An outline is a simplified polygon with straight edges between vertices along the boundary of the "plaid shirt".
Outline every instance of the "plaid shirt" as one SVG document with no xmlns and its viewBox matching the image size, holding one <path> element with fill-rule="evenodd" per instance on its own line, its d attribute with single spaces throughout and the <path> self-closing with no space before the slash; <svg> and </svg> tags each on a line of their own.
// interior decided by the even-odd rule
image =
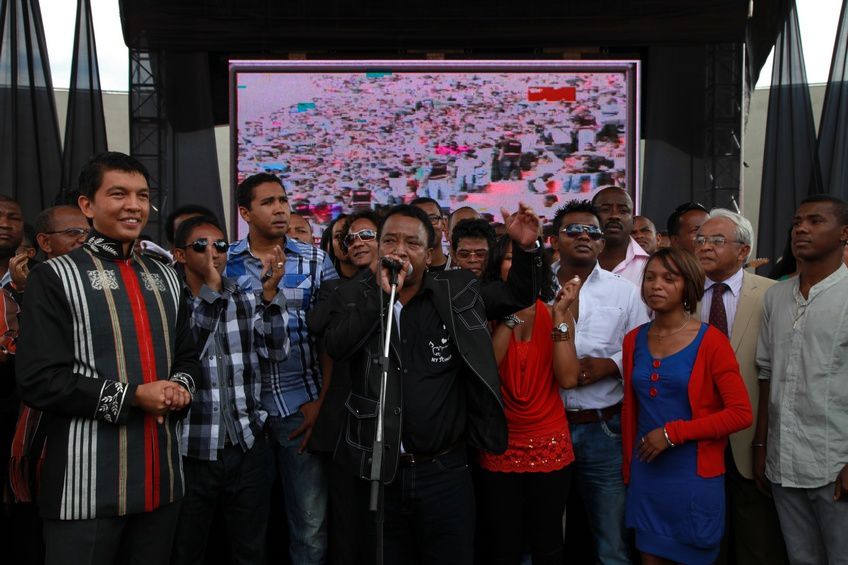
<svg viewBox="0 0 848 565">
<path fill-rule="evenodd" d="M 261 381 L 260 361 L 282 362 L 287 358 L 289 342 L 284 326 L 288 318 L 284 295 L 280 293 L 267 305 L 255 294 L 248 279 L 236 280 L 224 277 L 220 294 L 204 285 L 197 296 L 192 298 L 186 291 L 186 298 L 191 316 L 191 327 L 197 346 L 202 365 L 202 377 L 196 384 L 196 392 L 182 430 L 181 455 L 214 462 L 217 458 L 217 451 L 224 447 L 224 438 L 228 436 L 232 445 L 240 445 L 245 452 L 250 449 L 263 428 L 267 413 L 260 404 Z M 271 319 L 280 319 L 282 324 L 272 324 Z"/>
<path fill-rule="evenodd" d="M 291 353 L 285 361 L 262 363 L 262 405 L 272 415 L 287 416 L 297 412 L 301 405 L 317 399 L 321 388 L 322 381 L 314 337 L 307 331 L 306 314 L 316 302 L 321 285 L 326 281 L 339 278 L 328 256 L 321 250 L 287 237 L 284 251 L 286 255 L 285 272 L 278 287 L 285 293 L 288 314 L 287 327 L 290 343 Z M 225 275 L 232 277 L 248 276 L 255 291 L 261 289 L 260 277 L 263 267 L 262 263 L 250 250 L 248 238 L 231 243 Z M 274 323 L 287 324 L 280 319 L 273 319 Z"/>
</svg>

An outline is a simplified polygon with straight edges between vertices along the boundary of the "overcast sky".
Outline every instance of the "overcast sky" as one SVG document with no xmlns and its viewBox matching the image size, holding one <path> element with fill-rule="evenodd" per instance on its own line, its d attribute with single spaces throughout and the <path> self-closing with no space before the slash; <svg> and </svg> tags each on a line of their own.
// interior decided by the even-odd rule
<svg viewBox="0 0 848 565">
<path fill-rule="evenodd" d="M 808 81 L 812 83 L 827 82 L 832 50 L 838 23 L 841 0 L 797 0 Z M 107 90 L 128 91 L 128 52 L 123 40 L 117 0 L 91 0 L 102 89 Z M 54 85 L 55 88 L 68 88 L 70 79 L 71 56 L 77 4 L 76 0 L 40 0 Z M 768 87 L 771 79 L 771 58 L 762 70 L 758 87 Z M 764 0 L 754 0 L 755 9 Z"/>
</svg>

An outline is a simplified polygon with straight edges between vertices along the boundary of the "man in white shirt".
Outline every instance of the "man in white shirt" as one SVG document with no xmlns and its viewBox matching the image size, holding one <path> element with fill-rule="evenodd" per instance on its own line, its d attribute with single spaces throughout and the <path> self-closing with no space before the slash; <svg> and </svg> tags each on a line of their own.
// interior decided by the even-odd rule
<svg viewBox="0 0 848 565">
<path fill-rule="evenodd" d="M 575 490 L 582 496 L 590 528 L 594 536 L 598 562 L 605 564 L 629 564 L 624 525 L 625 487 L 622 478 L 622 454 L 620 416 L 623 393 L 621 381 L 621 352 L 624 335 L 630 330 L 648 321 L 647 309 L 641 299 L 637 287 L 623 278 L 602 269 L 598 263 L 598 256 L 605 245 L 597 209 L 588 201 L 571 201 L 558 211 L 553 221 L 560 261 L 553 265 L 555 290 L 564 282 L 578 275 L 583 282 L 577 301 L 571 307 L 576 323 L 574 330 L 575 345 L 581 366 L 577 388 L 561 392 L 567 412 L 575 456 L 574 470 Z"/>
<path fill-rule="evenodd" d="M 643 271 L 650 255 L 631 237 L 634 225 L 633 212 L 633 203 L 629 194 L 622 188 L 615 186 L 607 186 L 598 191 L 593 198 L 592 203 L 598 210 L 604 235 L 605 245 L 598 258 L 601 267 L 626 279 L 638 287 L 641 285 Z"/>
<path fill-rule="evenodd" d="M 792 220 L 791 247 L 799 265 L 799 276 L 775 284 L 766 293 L 757 353 L 760 380 L 759 411 L 753 449 L 755 479 L 762 488 L 771 487 L 791 564 L 848 564 L 848 407 L 848 323 L 848 270 L 842 261 L 843 247 L 848 237 L 848 203 L 832 196 L 814 195 L 802 201 Z"/>
<path fill-rule="evenodd" d="M 753 229 L 750 222 L 739 214 L 723 209 L 713 209 L 693 240 L 697 257 L 706 274 L 705 293 L 699 307 L 701 320 L 712 324 L 727 335 L 735 352 L 751 402 L 756 420 L 758 395 L 756 352 L 763 309 L 763 296 L 775 281 L 746 272 L 742 269 L 752 253 Z M 785 547 L 773 501 L 758 490 L 754 481 L 751 455 L 754 432 L 753 426 L 730 436 L 726 464 L 725 486 L 727 495 L 728 520 L 723 551 L 717 563 L 758 563 L 779 565 L 787 562 Z"/>
</svg>

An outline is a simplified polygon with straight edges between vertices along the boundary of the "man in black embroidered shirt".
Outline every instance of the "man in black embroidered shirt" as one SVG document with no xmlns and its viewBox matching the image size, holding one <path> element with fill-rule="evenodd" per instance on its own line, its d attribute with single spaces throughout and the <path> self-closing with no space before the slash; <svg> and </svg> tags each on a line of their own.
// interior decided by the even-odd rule
<svg viewBox="0 0 848 565">
<path fill-rule="evenodd" d="M 167 564 L 183 492 L 183 478 L 180 460 L 178 423 L 191 399 L 200 368 L 177 275 L 171 268 L 133 253 L 134 244 L 145 225 L 149 210 L 148 176 L 143 164 L 121 153 L 106 153 L 92 159 L 81 172 L 79 206 L 94 226 L 83 247 L 41 264 L 28 275 L 17 360 L 17 380 L 23 402 L 44 412 L 47 431 L 47 449 L 41 477 L 38 504 L 44 523 L 47 564 L 104 564 L 138 562 L 150 565 Z"/>
<path fill-rule="evenodd" d="M 540 221 L 532 211 L 522 206 L 507 231 L 515 243 L 514 271 L 502 286 L 489 285 L 481 289 L 479 280 L 468 270 L 427 272 L 436 236 L 427 214 L 415 206 L 397 206 L 389 211 L 379 230 L 379 254 L 403 263 L 400 273 L 385 403 L 385 428 L 382 476 L 385 487 L 384 557 L 386 563 L 471 563 L 473 558 L 474 497 L 464 444 L 500 453 L 506 449 L 506 423 L 499 391 L 498 373 L 486 319 L 503 317 L 531 304 L 538 290 L 537 253 L 524 251 L 535 244 Z M 380 385 L 381 313 L 388 301 L 388 274 L 384 267 L 373 273 L 368 270 L 340 286 L 331 303 L 332 314 L 325 335 L 326 350 L 336 363 L 350 364 L 351 388 L 335 459 L 361 478 L 369 479 Z M 360 481 L 360 511 L 366 512 L 369 483 Z"/>
</svg>

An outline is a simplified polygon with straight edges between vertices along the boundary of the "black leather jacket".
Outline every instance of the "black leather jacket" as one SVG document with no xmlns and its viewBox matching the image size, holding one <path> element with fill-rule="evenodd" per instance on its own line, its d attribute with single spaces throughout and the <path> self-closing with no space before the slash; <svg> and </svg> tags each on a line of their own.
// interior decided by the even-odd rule
<svg viewBox="0 0 848 565">
<path fill-rule="evenodd" d="M 494 355 L 487 320 L 500 318 L 531 305 L 538 294 L 542 260 L 536 255 L 518 250 L 514 255 L 508 282 L 494 281 L 483 284 L 469 271 L 461 270 L 426 273 L 423 286 L 432 291 L 433 302 L 448 330 L 463 363 L 462 377 L 465 384 L 467 405 L 466 442 L 473 447 L 499 453 L 507 449 L 507 428 L 499 387 L 498 367 Z M 341 429 L 334 454 L 336 460 L 362 478 L 370 478 L 371 455 L 376 427 L 381 370 L 380 309 L 381 293 L 385 310 L 389 299 L 378 287 L 373 274 L 366 272 L 341 285 L 331 298 L 331 313 L 324 340 L 326 350 L 336 363 L 349 363 L 351 387 L 342 415 Z M 399 370 L 401 361 L 398 350 L 393 345 L 390 352 L 384 427 L 383 481 L 388 483 L 395 479 L 403 421 Z"/>
</svg>

